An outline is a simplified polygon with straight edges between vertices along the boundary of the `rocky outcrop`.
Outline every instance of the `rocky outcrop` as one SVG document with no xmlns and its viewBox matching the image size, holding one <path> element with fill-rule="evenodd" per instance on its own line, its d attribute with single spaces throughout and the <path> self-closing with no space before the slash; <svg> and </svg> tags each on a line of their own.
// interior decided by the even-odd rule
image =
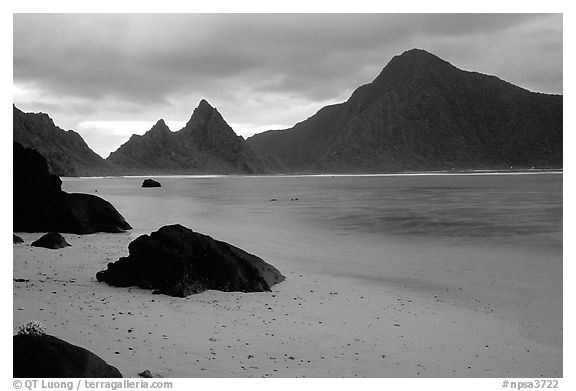
<svg viewBox="0 0 576 391">
<path fill-rule="evenodd" d="M 226 122 L 220 113 L 206 101 L 202 100 L 194 111 L 190 119 L 183 129 L 173 133 L 163 120 L 159 120 L 150 130 L 143 135 L 134 135 L 107 158 L 108 162 L 123 167 L 123 174 L 254 174 L 267 172 L 264 165 L 252 151 L 243 138 L 235 134 L 233 130 Z"/>
<path fill-rule="evenodd" d="M 372 83 L 359 87 L 346 102 L 324 107 L 313 116 L 289 129 L 264 132 L 249 138 L 247 142 L 260 158 L 280 172 L 320 173 L 329 172 L 378 172 L 412 170 L 461 169 L 555 168 L 562 167 L 563 96 L 534 93 L 491 76 L 460 70 L 449 63 L 423 50 L 413 49 L 393 58 Z"/>
<path fill-rule="evenodd" d="M 93 151 L 85 142 L 79 134 L 71 130 L 66 131 L 56 126 L 51 118 L 46 113 L 24 113 L 13 105 L 13 140 L 25 147 L 36 150 L 46 159 L 51 172 L 60 176 L 78 176 L 111 175 L 117 172 L 116 168 Z"/>
<path fill-rule="evenodd" d="M 88 194 L 70 194 L 61 190 L 61 181 L 58 176 L 50 173 L 45 159 L 37 152 L 31 149 L 23 148 L 19 143 L 14 143 L 14 197 L 13 212 L 14 232 L 58 232 L 84 234 L 99 232 L 122 232 L 132 228 L 110 203 L 96 196 Z"/>
<path fill-rule="evenodd" d="M 55 232 L 51 232 L 44 235 L 37 240 L 31 243 L 31 246 L 37 247 L 41 247 L 51 249 L 58 249 L 66 247 L 71 246 L 60 233 Z"/>
<path fill-rule="evenodd" d="M 121 373 L 114 367 L 110 365 L 93 353 L 81 347 L 73 345 L 53 336 L 47 335 L 15 335 L 13 339 L 13 377 L 18 378 L 122 378 Z"/>
<path fill-rule="evenodd" d="M 270 290 L 272 286 L 286 279 L 279 271 L 259 258 L 225 242 L 215 240 L 208 236 L 200 234 L 180 225 L 171 225 L 163 227 L 149 235 L 142 235 L 129 244 L 129 257 L 120 258 L 117 262 L 109 263 L 106 270 L 98 272 L 96 276 L 98 281 L 106 282 L 111 285 L 121 287 L 136 286 L 172 296 L 183 297 L 210 289 L 224 291 L 257 292 Z"/>
<path fill-rule="evenodd" d="M 152 179 L 145 179 L 140 187 L 147 188 L 161 187 L 161 185 L 159 182 Z"/>
</svg>

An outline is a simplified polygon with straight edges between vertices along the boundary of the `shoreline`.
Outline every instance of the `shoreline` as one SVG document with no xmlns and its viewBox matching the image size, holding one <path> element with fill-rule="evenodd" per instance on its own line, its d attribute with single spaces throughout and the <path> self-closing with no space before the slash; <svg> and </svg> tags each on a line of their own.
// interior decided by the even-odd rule
<svg viewBox="0 0 576 391">
<path fill-rule="evenodd" d="M 161 174 L 139 175 L 93 176 L 60 177 L 63 179 L 102 179 L 125 178 L 143 179 L 148 178 L 198 178 L 202 179 L 221 178 L 288 178 L 293 177 L 298 178 L 313 177 L 311 178 L 334 177 L 402 177 L 425 176 L 471 176 L 494 175 L 563 175 L 563 169 L 528 169 L 524 170 L 473 170 L 439 171 L 422 171 L 408 172 L 386 173 L 374 173 L 356 174 L 352 173 L 334 174 L 271 174 L 267 175 L 257 174 L 252 175 L 242 174 Z"/>
<path fill-rule="evenodd" d="M 47 332 L 90 350 L 121 371 L 124 376 L 133 377 L 145 369 L 164 377 L 544 377 L 562 377 L 562 349 L 525 338 L 518 325 L 525 312 L 480 299 L 472 304 L 462 298 L 442 293 L 443 287 L 427 287 L 421 282 L 389 284 L 351 276 L 339 276 L 307 270 L 303 272 L 286 260 L 269 259 L 288 278 L 267 293 L 248 293 L 208 291 L 182 299 L 161 295 L 137 288 L 117 288 L 95 281 L 95 273 L 127 253 L 127 245 L 133 238 L 131 234 L 64 235 L 73 247 L 55 251 L 27 246 L 40 233 L 20 233 L 26 244 L 14 245 L 14 278 L 23 278 L 28 282 L 14 282 L 14 330 L 27 320 L 41 320 L 47 327 Z"/>
<path fill-rule="evenodd" d="M 68 180 L 63 188 L 72 192 L 95 192 L 109 199 L 134 228 L 123 234 L 63 235 L 72 246 L 57 251 L 27 246 L 42 233 L 23 233 L 24 245 L 14 245 L 14 330 L 29 319 L 45 322 L 48 332 L 94 352 L 130 378 L 145 370 L 166 377 L 562 377 L 563 372 L 561 176 L 453 177 L 447 176 L 409 179 L 259 180 L 165 180 L 162 190 L 140 190 L 138 179 Z M 288 278 L 267 293 L 205 292 L 182 299 L 159 295 L 137 288 L 116 288 L 96 281 L 96 273 L 128 253 L 128 244 L 136 237 L 175 222 L 259 256 Z"/>
</svg>

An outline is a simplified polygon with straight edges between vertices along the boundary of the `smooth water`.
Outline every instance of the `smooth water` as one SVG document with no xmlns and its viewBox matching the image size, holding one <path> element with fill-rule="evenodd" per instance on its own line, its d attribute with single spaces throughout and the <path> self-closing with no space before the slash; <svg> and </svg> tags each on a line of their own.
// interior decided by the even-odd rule
<svg viewBox="0 0 576 391">
<path fill-rule="evenodd" d="M 64 178 L 63 187 L 66 191 L 97 194 L 111 202 L 133 227 L 129 239 L 154 231 L 164 225 L 177 223 L 237 246 L 257 255 L 278 268 L 290 279 L 305 277 L 320 281 L 325 275 L 354 280 L 361 283 L 417 292 L 428 298 L 439 297 L 445 302 L 474 311 L 494 311 L 487 314 L 517 324 L 521 335 L 533 341 L 562 348 L 562 173 L 538 174 L 366 176 L 188 177 L 159 177 L 162 188 L 140 188 L 143 178 Z"/>
<path fill-rule="evenodd" d="M 556 174 L 365 176 L 180 177 L 159 177 L 162 188 L 140 188 L 143 178 L 64 178 L 63 188 L 67 191 L 97 194 L 111 202 L 134 228 L 130 236 L 153 232 L 164 225 L 178 223 L 246 249 L 284 270 L 321 272 L 391 284 L 412 281 L 419 286 L 455 287 L 493 295 L 510 303 L 520 303 L 542 294 L 562 297 L 562 174 Z"/>
<path fill-rule="evenodd" d="M 332 176 L 234 177 L 161 177 L 162 188 L 145 189 L 139 188 L 143 178 L 65 178 L 64 189 L 71 192 L 83 192 L 97 194 L 111 201 L 127 218 L 137 231 L 150 231 L 158 227 L 158 223 L 183 222 L 195 226 L 195 220 L 213 219 L 248 223 L 266 221 L 271 224 L 299 224 L 344 234 L 366 234 L 387 236 L 458 237 L 490 241 L 507 241 L 522 240 L 523 236 L 547 235 L 550 242 L 561 246 L 562 222 L 562 174 L 539 174 L 535 175 L 452 175 L 400 176 Z"/>
</svg>

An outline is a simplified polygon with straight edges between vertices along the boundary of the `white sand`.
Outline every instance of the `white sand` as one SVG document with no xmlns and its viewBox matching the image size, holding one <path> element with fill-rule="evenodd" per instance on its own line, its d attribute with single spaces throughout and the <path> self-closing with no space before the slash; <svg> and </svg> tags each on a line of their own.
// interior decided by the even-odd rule
<svg viewBox="0 0 576 391">
<path fill-rule="evenodd" d="M 427 257 L 441 257 L 447 249 L 434 248 L 422 253 L 422 247 L 381 249 L 350 245 L 346 240 L 321 242 L 316 238 L 293 237 L 270 231 L 259 236 L 236 232 L 233 226 L 215 238 L 226 240 L 260 256 L 281 270 L 287 279 L 268 293 L 228 293 L 209 291 L 183 299 L 159 295 L 136 288 L 115 288 L 96 281 L 95 273 L 105 268 L 107 263 L 127 254 L 127 246 L 136 234 L 64 235 L 72 247 L 59 250 L 38 249 L 28 245 L 42 234 L 20 234 L 26 244 L 14 245 L 14 277 L 30 280 L 26 282 L 14 282 L 14 329 L 30 319 L 45 323 L 49 333 L 91 350 L 131 378 L 145 369 L 164 377 L 419 377 L 562 377 L 562 331 L 557 312 L 561 310 L 561 271 L 539 275 L 530 268 L 499 266 L 498 257 L 494 256 L 492 269 L 474 270 L 474 261 L 432 269 L 426 267 Z M 526 288 L 539 278 L 550 278 L 549 287 L 559 278 L 560 286 L 547 292 Z M 510 286 L 495 284 L 490 288 L 491 274 L 516 273 Z M 385 259 L 387 273 L 376 274 L 363 267 L 371 258 L 375 261 Z M 463 247 L 452 251 L 460 251 L 463 258 L 475 260 L 480 254 Z M 362 253 L 363 262 L 355 262 L 355 255 Z M 253 238 L 239 244 L 239 237 Z"/>
</svg>

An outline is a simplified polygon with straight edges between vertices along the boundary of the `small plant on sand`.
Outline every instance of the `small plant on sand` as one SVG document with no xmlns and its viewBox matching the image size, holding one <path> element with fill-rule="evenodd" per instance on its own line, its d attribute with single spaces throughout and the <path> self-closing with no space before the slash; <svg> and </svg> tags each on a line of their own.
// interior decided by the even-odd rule
<svg viewBox="0 0 576 391">
<path fill-rule="evenodd" d="M 29 321 L 25 324 L 20 326 L 18 330 L 18 335 L 28 335 L 41 336 L 45 334 L 45 327 L 41 322 L 37 321 Z"/>
</svg>

